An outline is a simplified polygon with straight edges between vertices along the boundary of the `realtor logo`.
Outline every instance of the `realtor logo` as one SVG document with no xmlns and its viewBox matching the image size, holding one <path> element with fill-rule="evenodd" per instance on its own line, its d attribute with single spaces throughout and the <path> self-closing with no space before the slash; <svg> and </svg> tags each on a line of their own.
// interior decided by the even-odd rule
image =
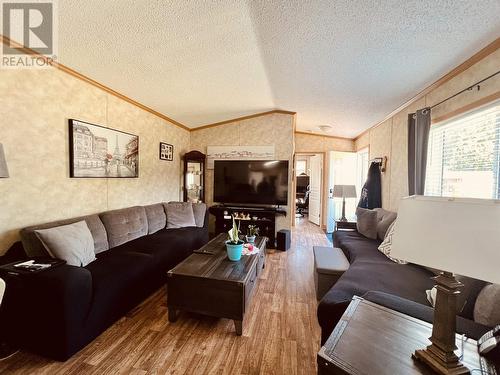
<svg viewBox="0 0 500 375">
<path fill-rule="evenodd" d="M 36 68 L 47 67 L 56 59 L 57 41 L 57 25 L 56 2 L 48 0 L 1 0 L 1 10 L 2 34 L 10 40 L 4 40 L 2 51 L 2 68 Z M 23 46 L 30 50 L 17 48 Z"/>
</svg>

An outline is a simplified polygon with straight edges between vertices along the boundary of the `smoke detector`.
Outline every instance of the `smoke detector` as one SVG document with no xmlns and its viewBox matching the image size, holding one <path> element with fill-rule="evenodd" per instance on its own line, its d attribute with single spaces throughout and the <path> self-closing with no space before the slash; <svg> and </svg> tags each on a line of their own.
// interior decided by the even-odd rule
<svg viewBox="0 0 500 375">
<path fill-rule="evenodd" d="M 319 125 L 318 127 L 321 131 L 326 133 L 331 131 L 332 130 L 332 126 L 330 125 Z"/>
</svg>

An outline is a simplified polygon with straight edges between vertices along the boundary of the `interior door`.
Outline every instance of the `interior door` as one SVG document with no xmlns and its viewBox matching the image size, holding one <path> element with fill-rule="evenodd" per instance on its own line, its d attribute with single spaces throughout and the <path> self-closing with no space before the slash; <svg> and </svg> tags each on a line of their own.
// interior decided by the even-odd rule
<svg viewBox="0 0 500 375">
<path fill-rule="evenodd" d="M 327 154 L 328 162 L 328 167 L 324 167 L 328 169 L 328 197 L 324 199 L 326 199 L 327 204 L 327 208 L 326 233 L 333 233 L 335 227 L 336 211 L 336 207 L 335 202 L 333 196 L 333 190 L 335 182 L 335 167 L 334 152 L 330 150 Z"/>
<path fill-rule="evenodd" d="M 321 222 L 321 200 L 322 178 L 322 155 L 315 155 L 310 158 L 310 187 L 309 204 L 308 217 L 311 222 L 319 226 Z"/>
</svg>

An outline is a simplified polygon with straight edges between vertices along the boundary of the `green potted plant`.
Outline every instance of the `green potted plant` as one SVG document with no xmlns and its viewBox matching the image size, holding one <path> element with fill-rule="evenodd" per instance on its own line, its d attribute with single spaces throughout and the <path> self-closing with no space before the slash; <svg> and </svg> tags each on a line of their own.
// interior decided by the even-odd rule
<svg viewBox="0 0 500 375">
<path fill-rule="evenodd" d="M 252 244 L 255 242 L 255 238 L 259 233 L 259 228 L 255 225 L 248 225 L 247 229 L 246 240 L 247 242 Z"/>
<path fill-rule="evenodd" d="M 244 241 L 240 240 L 239 235 L 239 228 L 236 224 L 235 218 L 233 216 L 233 224 L 232 228 L 228 232 L 229 237 L 226 243 L 226 247 L 228 258 L 232 261 L 239 261 L 241 257 L 243 248 Z"/>
</svg>

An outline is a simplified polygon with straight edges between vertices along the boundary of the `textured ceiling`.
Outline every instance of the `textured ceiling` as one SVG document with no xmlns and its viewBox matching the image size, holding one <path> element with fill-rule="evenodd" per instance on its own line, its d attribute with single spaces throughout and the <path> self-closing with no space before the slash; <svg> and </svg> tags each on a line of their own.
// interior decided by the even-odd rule
<svg viewBox="0 0 500 375">
<path fill-rule="evenodd" d="M 304 1 L 272 1 L 266 0 L 238 1 L 205 1 L 59 0 L 59 61 L 68 66 L 190 127 L 194 127 L 278 108 L 297 112 L 297 129 L 318 131 L 318 125 L 332 124 L 332 135 L 353 137 L 383 118 L 395 108 L 466 59 L 500 35 L 500 1 L 496 0 Z"/>
</svg>

